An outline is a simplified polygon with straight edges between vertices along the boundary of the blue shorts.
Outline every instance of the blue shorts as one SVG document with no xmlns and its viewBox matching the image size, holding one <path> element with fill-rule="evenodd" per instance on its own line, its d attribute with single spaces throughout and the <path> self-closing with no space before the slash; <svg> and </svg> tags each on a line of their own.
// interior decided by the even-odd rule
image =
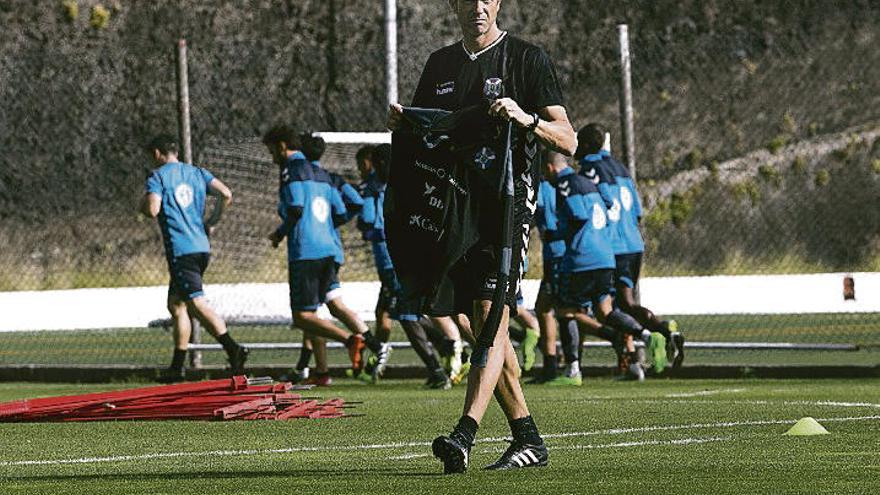
<svg viewBox="0 0 880 495">
<path fill-rule="evenodd" d="M 635 253 L 616 255 L 615 258 L 616 265 L 615 274 L 615 284 L 618 286 L 624 286 L 633 289 L 639 280 L 643 253 Z"/>
<path fill-rule="evenodd" d="M 596 306 L 605 299 L 615 294 L 614 283 L 614 269 L 599 269 L 570 273 L 563 273 L 560 277 L 560 284 L 559 301 L 562 306 L 586 309 Z"/>
<path fill-rule="evenodd" d="M 335 262 L 333 256 L 315 260 L 301 260 L 289 262 L 288 266 L 290 297 L 290 306 L 293 311 L 315 311 L 326 302 L 328 293 L 339 288 L 337 274 L 338 266 Z"/>
<path fill-rule="evenodd" d="M 168 292 L 169 296 L 174 296 L 183 301 L 191 300 L 204 295 L 202 284 L 202 277 L 209 263 L 210 257 L 210 253 L 192 253 L 173 258 L 169 260 L 170 282 Z"/>
</svg>

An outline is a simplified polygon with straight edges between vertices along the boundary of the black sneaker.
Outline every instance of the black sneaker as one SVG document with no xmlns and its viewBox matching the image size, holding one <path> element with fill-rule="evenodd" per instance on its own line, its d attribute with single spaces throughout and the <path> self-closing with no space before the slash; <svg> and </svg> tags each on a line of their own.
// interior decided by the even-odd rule
<svg viewBox="0 0 880 495">
<path fill-rule="evenodd" d="M 667 323 L 670 333 L 670 337 L 667 341 L 667 349 L 666 349 L 668 360 L 671 364 L 672 368 L 676 369 L 680 367 L 684 359 L 684 349 L 685 339 L 681 332 L 678 331 L 677 321 L 672 320 Z"/>
<path fill-rule="evenodd" d="M 548 463 L 548 450 L 544 444 L 537 445 L 522 443 L 514 441 L 495 463 L 489 465 L 484 467 L 485 470 L 504 470 L 521 468 L 546 466 Z"/>
<path fill-rule="evenodd" d="M 289 382 L 294 385 L 302 383 L 310 377 L 310 368 L 307 367 L 301 370 L 294 368 L 279 377 L 279 381 L 284 382 Z"/>
<path fill-rule="evenodd" d="M 245 371 L 244 365 L 248 358 L 249 354 L 249 350 L 243 346 L 238 346 L 238 347 L 233 356 L 229 357 L 229 361 L 233 376 L 244 375 Z"/>
<path fill-rule="evenodd" d="M 170 367 L 161 371 L 159 376 L 156 381 L 163 384 L 169 384 L 183 382 L 185 381 L 185 370 L 182 368 L 178 368 Z"/>
<path fill-rule="evenodd" d="M 445 436 L 440 436 L 434 439 L 432 443 L 432 449 L 433 455 L 443 463 L 444 469 L 444 474 L 464 473 L 467 469 L 469 458 L 470 445 L 466 445 L 467 442 L 460 438 L 453 432 L 449 437 Z"/>
<path fill-rule="evenodd" d="M 426 381 L 424 387 L 430 389 L 438 389 L 447 390 L 451 388 L 452 386 L 451 380 L 449 378 L 442 369 L 433 371 Z"/>
</svg>

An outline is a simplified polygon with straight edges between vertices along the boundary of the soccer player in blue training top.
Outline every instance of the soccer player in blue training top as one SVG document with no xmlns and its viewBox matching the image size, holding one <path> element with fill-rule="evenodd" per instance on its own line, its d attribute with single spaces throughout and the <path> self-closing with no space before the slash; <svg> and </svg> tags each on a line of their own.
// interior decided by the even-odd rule
<svg viewBox="0 0 880 495">
<path fill-rule="evenodd" d="M 326 340 L 320 337 L 308 336 L 304 331 L 304 343 L 299 360 L 292 374 L 294 379 L 301 378 L 304 384 L 323 386 L 329 385 L 330 379 L 327 371 L 326 350 Z M 365 333 L 369 328 L 357 314 L 345 305 L 341 297 L 341 287 L 338 281 L 338 273 L 343 261 L 341 240 L 337 231 L 337 240 L 340 246 L 339 255 L 335 258 L 337 277 L 337 281 L 331 285 L 325 297 L 326 304 L 331 315 L 342 323 L 353 333 Z M 351 219 L 360 212 L 364 204 L 363 199 L 354 187 L 338 174 L 324 170 L 330 177 L 332 185 L 339 193 L 346 208 L 346 221 Z M 323 138 L 311 132 L 307 132 L 300 135 L 302 151 L 308 161 L 315 167 L 321 169 L 320 161 L 326 149 L 326 144 Z M 385 357 L 381 363 L 376 356 L 371 357 L 364 370 L 357 376 L 365 381 L 376 383 L 384 371 L 391 348 L 385 344 L 384 351 L 378 355 Z M 316 374 L 309 378 L 307 368 L 313 350 L 316 360 Z M 389 339 L 380 336 L 379 341 L 386 342 Z"/>
<path fill-rule="evenodd" d="M 606 131 L 600 124 L 590 123 L 579 131 L 579 145 L 575 158 L 580 161 L 581 172 L 595 183 L 608 209 L 608 215 L 612 231 L 612 241 L 616 266 L 615 273 L 616 303 L 623 311 L 632 316 L 644 327 L 663 335 L 666 340 L 666 349 L 655 348 L 651 354 L 656 372 L 662 372 L 668 361 L 675 368 L 680 366 L 684 358 L 684 339 L 674 320 L 662 321 L 650 310 L 636 303 L 634 295 L 634 289 L 639 277 L 643 257 L 644 245 L 639 229 L 641 209 L 638 193 L 627 169 L 602 148 L 605 142 Z"/>
<path fill-rule="evenodd" d="M 139 210 L 146 216 L 159 219 L 171 279 L 168 294 L 167 305 L 174 326 L 175 348 L 171 366 L 160 376 L 160 381 L 167 383 L 177 382 L 185 380 L 184 362 L 191 331 L 190 315 L 195 317 L 221 344 L 226 352 L 234 375 L 244 374 L 244 364 L 248 356 L 248 350 L 234 341 L 227 330 L 224 320 L 217 315 L 206 302 L 202 288 L 202 277 L 209 262 L 210 253 L 209 236 L 225 210 L 232 202 L 232 193 L 222 182 L 205 169 L 179 162 L 177 155 L 178 147 L 176 139 L 168 135 L 159 135 L 151 141 L 147 150 L 153 160 L 160 166 L 148 176 L 145 186 L 145 193 Z M 220 197 L 207 221 L 203 220 L 206 198 L 208 194 Z"/>
<path fill-rule="evenodd" d="M 594 183 L 586 177 L 566 166 L 554 170 L 557 186 L 557 205 L 559 229 L 566 241 L 566 250 L 561 266 L 559 303 L 556 310 L 562 317 L 576 319 L 582 331 L 587 332 L 594 328 L 586 313 L 591 308 L 599 321 L 617 332 L 627 333 L 643 340 L 648 347 L 665 346 L 664 336 L 645 329 L 633 318 L 613 306 L 614 287 L 613 280 L 615 263 L 605 204 Z M 632 365 L 640 366 L 637 359 L 631 358 Z"/>
<path fill-rule="evenodd" d="M 555 152 L 547 152 L 543 172 L 545 179 L 542 183 L 543 192 L 539 199 L 538 216 L 544 242 L 544 255 L 548 260 L 545 264 L 545 280 L 542 280 L 542 292 L 538 297 L 542 299 L 539 304 L 546 320 L 550 320 L 551 329 L 562 326 L 562 346 L 567 368 L 561 376 L 556 377 L 554 368 L 538 379 L 538 383 L 546 382 L 551 385 L 582 385 L 580 365 L 582 345 L 581 334 L 589 334 L 612 342 L 616 352 L 621 353 L 623 334 L 597 321 L 589 315 L 587 311 L 593 309 L 591 304 L 575 318 L 571 315 L 565 315 L 558 311 L 554 311 L 554 307 L 560 305 L 561 273 L 564 259 L 567 252 L 565 234 L 558 217 L 558 209 L 566 205 L 557 202 L 558 195 L 556 185 L 560 177 L 570 175 L 571 170 L 567 157 Z M 640 368 L 631 368 L 637 378 L 644 378 Z"/>
<path fill-rule="evenodd" d="M 346 210 L 338 191 L 332 185 L 330 176 L 322 169 L 311 165 L 301 151 L 300 136 L 289 127 L 281 125 L 272 128 L 263 137 L 263 142 L 280 170 L 280 179 L 278 212 L 283 223 L 268 236 L 274 248 L 287 237 L 291 311 L 294 324 L 306 332 L 344 343 L 348 350 L 353 369 L 359 373 L 362 366 L 361 353 L 365 345 L 375 354 L 380 362 L 387 358 L 387 348 L 368 331 L 360 333 L 349 333 L 318 317 L 316 312 L 319 306 L 326 302 L 326 296 L 332 286 L 337 283 L 336 262 L 342 259 L 341 246 L 335 227 L 347 219 Z"/>
</svg>

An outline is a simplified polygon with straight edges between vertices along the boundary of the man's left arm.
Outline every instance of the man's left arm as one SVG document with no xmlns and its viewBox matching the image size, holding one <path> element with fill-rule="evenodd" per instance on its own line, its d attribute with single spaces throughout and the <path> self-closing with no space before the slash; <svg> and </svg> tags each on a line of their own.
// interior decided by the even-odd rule
<svg viewBox="0 0 880 495">
<path fill-rule="evenodd" d="M 157 193 L 147 192 L 142 198 L 139 210 L 143 215 L 149 218 L 153 218 L 157 217 L 161 208 L 161 198 Z"/>
<path fill-rule="evenodd" d="M 540 108 L 535 114 L 526 113 L 515 100 L 508 98 L 502 98 L 497 100 L 490 106 L 489 113 L 512 122 L 520 128 L 532 130 L 540 141 L 546 146 L 567 156 L 573 156 L 577 146 L 577 138 L 563 106 L 557 105 Z"/>
<path fill-rule="evenodd" d="M 147 178 L 144 189 L 145 193 L 140 201 L 139 210 L 143 215 L 149 218 L 153 218 L 157 217 L 161 209 L 162 187 L 161 178 L 157 172 L 153 172 Z"/>
</svg>

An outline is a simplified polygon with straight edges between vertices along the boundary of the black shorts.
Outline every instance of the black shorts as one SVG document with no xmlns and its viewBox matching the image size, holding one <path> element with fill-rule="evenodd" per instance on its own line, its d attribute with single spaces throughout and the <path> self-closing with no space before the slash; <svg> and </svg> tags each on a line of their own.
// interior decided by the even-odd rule
<svg viewBox="0 0 880 495">
<path fill-rule="evenodd" d="M 560 267 L 562 261 L 562 257 L 543 259 L 543 276 L 540 283 L 539 292 L 543 297 L 548 298 L 554 302 L 558 296 L 559 288 Z"/>
<path fill-rule="evenodd" d="M 210 253 L 192 253 L 173 258 L 169 260 L 170 283 L 168 292 L 169 296 L 174 296 L 183 301 L 190 300 L 204 295 L 202 283 L 202 277 L 209 263 L 210 257 Z"/>
<path fill-rule="evenodd" d="M 611 297 L 615 294 L 614 283 L 614 269 L 599 269 L 570 273 L 564 273 L 560 275 L 560 284 L 559 301 L 562 306 L 588 309 L 597 305 L 607 297 Z"/>
<path fill-rule="evenodd" d="M 430 316 L 445 316 L 462 313 L 472 315 L 474 301 L 485 301 L 492 300 L 497 284 L 501 239 L 502 202 L 497 200 L 497 191 L 492 188 L 479 192 L 485 197 L 492 197 L 493 199 L 481 205 L 479 232 L 478 240 L 450 270 L 440 285 L 438 296 L 428 309 Z M 506 290 L 505 302 L 510 308 L 512 315 L 516 310 L 516 297 L 523 275 L 536 197 L 536 192 L 533 186 L 533 177 L 530 171 L 525 171 L 514 183 L 514 198 L 510 273 Z"/>
<path fill-rule="evenodd" d="M 288 265 L 290 297 L 290 306 L 293 311 L 315 311 L 327 301 L 328 292 L 340 287 L 337 277 L 338 266 L 335 262 L 333 257 L 321 258 L 323 259 L 291 261 Z"/>
<path fill-rule="evenodd" d="M 616 255 L 615 258 L 616 265 L 615 274 L 615 284 L 619 286 L 624 286 L 633 289 L 639 280 L 643 253 L 635 253 Z"/>
</svg>

